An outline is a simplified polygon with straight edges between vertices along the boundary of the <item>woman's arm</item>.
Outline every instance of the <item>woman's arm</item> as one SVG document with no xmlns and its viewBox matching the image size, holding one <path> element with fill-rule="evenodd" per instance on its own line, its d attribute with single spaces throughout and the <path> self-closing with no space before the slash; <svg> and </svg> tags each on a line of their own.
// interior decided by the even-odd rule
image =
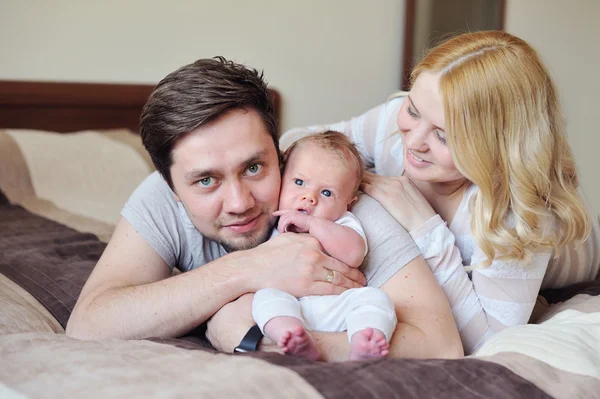
<svg viewBox="0 0 600 399">
<path fill-rule="evenodd" d="M 396 117 L 403 101 L 403 97 L 398 97 L 390 100 L 360 115 L 349 120 L 331 124 L 317 125 L 291 129 L 283 133 L 280 139 L 280 146 L 283 151 L 294 142 L 303 137 L 313 134 L 322 133 L 329 130 L 339 131 L 347 136 L 357 147 L 367 168 L 371 168 L 375 164 L 378 152 L 377 148 L 382 144 L 390 133 L 397 131 Z"/>
<path fill-rule="evenodd" d="M 464 346 L 467 354 L 474 352 L 490 337 L 504 328 L 527 323 L 533 310 L 551 254 L 551 250 L 540 250 L 526 261 L 514 261 L 494 260 L 488 268 L 472 269 L 471 280 L 462 264 L 461 254 L 455 244 L 455 237 L 438 214 L 411 234 L 445 293 L 451 303 Z M 474 242 L 475 249 L 470 264 L 477 264 L 487 258 Z"/>
<path fill-rule="evenodd" d="M 473 269 L 471 279 L 465 270 L 459 250 L 455 245 L 455 237 L 440 216 L 436 214 L 419 191 L 404 177 L 390 178 L 368 174 L 362 186 L 363 190 L 378 200 L 397 221 L 408 229 L 449 301 L 462 339 L 466 354 L 471 354 L 491 336 L 505 327 L 528 323 L 550 258 L 550 250 L 540 250 L 529 259 L 521 262 L 496 260 L 486 269 Z M 485 255 L 477 246 L 476 242 L 472 240 L 474 248 L 471 264 L 477 264 L 485 259 Z M 466 220 L 454 220 L 453 223 L 470 223 Z"/>
</svg>

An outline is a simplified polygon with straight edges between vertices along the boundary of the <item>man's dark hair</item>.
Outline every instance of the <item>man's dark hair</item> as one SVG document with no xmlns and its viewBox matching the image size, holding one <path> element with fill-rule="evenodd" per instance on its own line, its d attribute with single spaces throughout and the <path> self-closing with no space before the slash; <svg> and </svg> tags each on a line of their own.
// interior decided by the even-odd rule
<svg viewBox="0 0 600 399">
<path fill-rule="evenodd" d="M 221 56 L 210 59 L 200 59 L 169 74 L 155 87 L 142 111 L 140 122 L 140 134 L 144 145 L 157 169 L 173 190 L 173 185 L 170 170 L 172 163 L 172 149 L 180 136 L 219 117 L 232 109 L 246 109 L 256 111 L 260 116 L 273 141 L 278 154 L 279 148 L 277 126 L 277 118 L 272 99 L 261 72 L 227 60 Z"/>
</svg>

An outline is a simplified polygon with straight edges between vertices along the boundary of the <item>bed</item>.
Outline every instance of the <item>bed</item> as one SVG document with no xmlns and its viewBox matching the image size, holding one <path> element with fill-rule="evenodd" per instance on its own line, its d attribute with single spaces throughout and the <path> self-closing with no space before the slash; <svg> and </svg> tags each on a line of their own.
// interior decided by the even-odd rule
<svg viewBox="0 0 600 399">
<path fill-rule="evenodd" d="M 372 361 L 328 364 L 269 353 L 218 354 L 201 335 L 129 341 L 117 340 L 83 342 L 64 336 L 64 328 L 82 287 L 108 241 L 124 201 L 140 181 L 154 169 L 136 133 L 139 113 L 153 87 L 144 85 L 16 82 L 0 82 L 0 397 L 33 398 L 76 397 L 129 397 L 368 398 L 483 398 L 600 398 L 600 281 L 544 292 L 529 325 L 511 328 L 496 335 L 474 355 L 460 360 L 387 359 Z M 273 92 L 279 109 L 279 94 Z"/>
</svg>

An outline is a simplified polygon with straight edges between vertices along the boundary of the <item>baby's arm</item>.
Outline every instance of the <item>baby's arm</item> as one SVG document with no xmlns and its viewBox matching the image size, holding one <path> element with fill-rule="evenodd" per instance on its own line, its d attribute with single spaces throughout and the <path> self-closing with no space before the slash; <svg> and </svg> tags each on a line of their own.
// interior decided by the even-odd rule
<svg viewBox="0 0 600 399">
<path fill-rule="evenodd" d="M 324 250 L 331 256 L 337 259 L 351 267 L 357 268 L 362 264 L 366 248 L 366 243 L 359 233 L 353 229 L 349 227 L 341 225 L 329 220 L 315 217 L 293 210 L 286 211 L 278 211 L 274 214 L 281 217 L 278 226 L 279 232 L 287 232 L 308 233 L 319 240 Z"/>
<path fill-rule="evenodd" d="M 358 267 L 362 264 L 365 253 L 365 243 L 363 238 L 353 229 L 349 227 L 340 225 L 334 222 L 325 219 L 312 217 L 314 218 L 310 224 L 309 234 L 317 238 L 327 253 L 331 256 L 341 261 L 351 267 Z"/>
</svg>

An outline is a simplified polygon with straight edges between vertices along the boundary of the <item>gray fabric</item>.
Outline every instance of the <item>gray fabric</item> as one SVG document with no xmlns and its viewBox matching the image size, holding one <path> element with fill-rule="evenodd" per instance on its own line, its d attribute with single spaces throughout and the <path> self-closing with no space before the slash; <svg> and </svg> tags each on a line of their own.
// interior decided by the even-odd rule
<svg viewBox="0 0 600 399">
<path fill-rule="evenodd" d="M 208 263 L 226 254 L 225 250 L 216 242 L 205 238 L 197 231 L 181 203 L 175 200 L 174 194 L 158 173 L 154 172 L 140 184 L 129 199 L 120 214 L 143 236 L 171 268 L 176 267 L 184 272 Z M 369 251 L 363 263 L 362 268 L 370 286 L 380 287 L 401 268 L 420 254 L 416 246 L 409 235 L 377 201 L 365 195 L 361 195 L 359 200 L 354 206 L 352 211 L 362 223 L 368 241 Z"/>
</svg>

